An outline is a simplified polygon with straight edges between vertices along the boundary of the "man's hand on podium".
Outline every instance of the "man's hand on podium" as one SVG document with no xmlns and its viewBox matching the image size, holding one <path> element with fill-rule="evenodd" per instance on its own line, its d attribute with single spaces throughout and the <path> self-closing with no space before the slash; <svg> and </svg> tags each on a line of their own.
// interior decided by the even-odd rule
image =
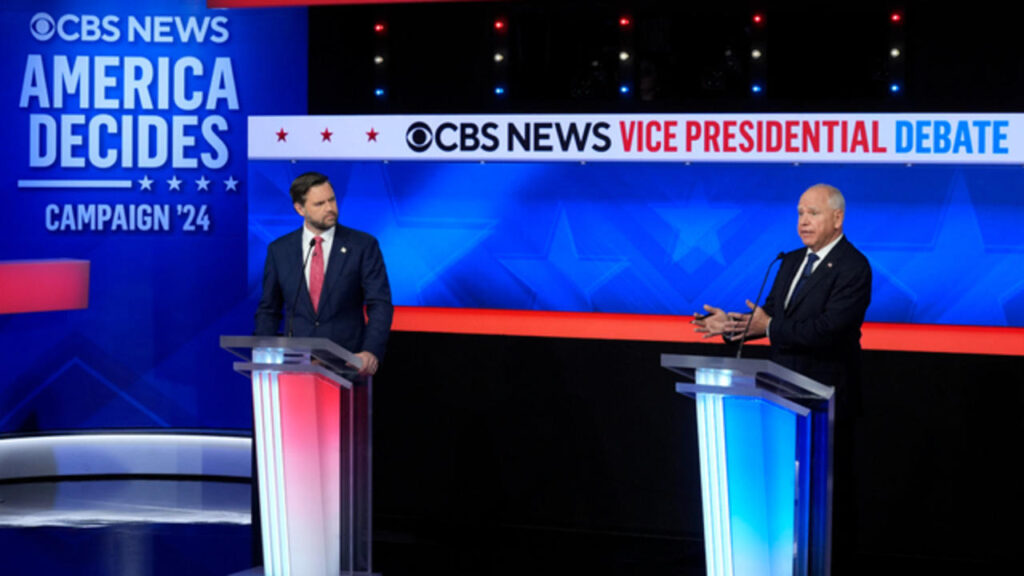
<svg viewBox="0 0 1024 576">
<path fill-rule="evenodd" d="M 371 376 L 375 374 L 379 366 L 378 360 L 374 354 L 368 351 L 363 351 L 355 354 L 358 357 L 362 360 L 362 367 L 359 368 L 358 372 L 360 376 Z"/>
</svg>

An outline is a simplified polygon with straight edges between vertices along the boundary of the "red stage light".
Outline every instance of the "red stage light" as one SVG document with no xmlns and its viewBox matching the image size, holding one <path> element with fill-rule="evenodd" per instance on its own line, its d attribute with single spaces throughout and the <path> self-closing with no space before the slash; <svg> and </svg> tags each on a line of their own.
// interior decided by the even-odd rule
<svg viewBox="0 0 1024 576">
<path fill-rule="evenodd" d="M 631 26 L 632 22 L 631 18 L 627 16 L 622 16 L 619 21 L 619 25 L 622 27 L 626 27 Z"/>
<path fill-rule="evenodd" d="M 756 24 L 761 25 L 759 24 L 763 24 L 764 20 L 764 15 L 763 15 L 759 13 L 755 13 L 752 17 L 752 21 Z"/>
<path fill-rule="evenodd" d="M 384 23 L 376 23 L 374 26 L 374 31 L 379 34 L 382 34 L 385 30 L 386 28 Z"/>
<path fill-rule="evenodd" d="M 503 31 L 506 29 L 507 25 L 506 21 L 503 19 L 497 19 L 494 23 L 494 27 L 496 31 Z"/>
<path fill-rule="evenodd" d="M 893 23 L 898 23 L 902 21 L 902 15 L 899 13 L 892 13 L 891 17 L 890 18 Z"/>
</svg>

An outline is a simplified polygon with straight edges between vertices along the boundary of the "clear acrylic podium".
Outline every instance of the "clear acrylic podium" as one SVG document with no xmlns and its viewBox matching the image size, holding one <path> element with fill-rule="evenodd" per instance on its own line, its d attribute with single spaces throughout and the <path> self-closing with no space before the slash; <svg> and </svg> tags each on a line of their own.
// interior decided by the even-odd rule
<svg viewBox="0 0 1024 576">
<path fill-rule="evenodd" d="M 832 455 L 834 408 L 833 389 L 767 360 L 662 354 L 661 365 L 686 379 L 676 385 L 676 391 L 696 400 L 707 574 L 717 576 L 829 576 L 831 561 Z"/>
<path fill-rule="evenodd" d="M 258 478 L 264 565 L 239 574 L 310 576 L 371 573 L 372 543 L 372 378 L 359 378 L 350 364 L 358 366 L 362 363 L 355 355 L 327 339 L 248 336 L 221 336 L 220 345 L 244 361 L 234 363 L 234 370 L 251 378 L 254 415 L 254 440 Z"/>
</svg>

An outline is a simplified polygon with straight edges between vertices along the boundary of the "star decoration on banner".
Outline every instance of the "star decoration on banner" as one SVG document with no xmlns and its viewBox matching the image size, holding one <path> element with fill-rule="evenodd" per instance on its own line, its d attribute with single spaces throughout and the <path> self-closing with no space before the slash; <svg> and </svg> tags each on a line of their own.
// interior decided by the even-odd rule
<svg viewBox="0 0 1024 576">
<path fill-rule="evenodd" d="M 673 227 L 675 233 L 671 240 L 671 246 L 664 246 L 671 255 L 671 262 L 682 265 L 688 273 L 692 273 L 710 258 L 723 265 L 726 264 L 717 232 L 736 216 L 740 214 L 742 210 L 730 208 L 717 208 L 708 202 L 702 189 L 698 189 L 687 203 L 675 203 L 664 205 L 653 205 L 652 209 L 664 220 Z"/>
<path fill-rule="evenodd" d="M 237 187 L 240 182 L 230 175 L 229 179 L 224 181 L 225 186 L 227 191 L 237 191 Z"/>
<path fill-rule="evenodd" d="M 322 136 L 322 142 L 331 142 L 331 136 L 334 134 L 328 130 L 330 129 L 325 127 L 324 131 L 319 134 Z"/>
<path fill-rule="evenodd" d="M 502 265 L 534 292 L 533 308 L 547 310 L 593 310 L 592 296 L 602 286 L 628 266 L 628 262 L 618 257 L 597 257 L 580 255 L 564 208 L 560 214 L 546 255 L 530 258 L 507 258 L 499 259 Z"/>
<path fill-rule="evenodd" d="M 154 181 L 147 176 L 149 175 L 145 175 L 142 179 L 138 181 L 140 185 L 140 190 L 148 191 L 152 191 L 152 185 Z"/>
<path fill-rule="evenodd" d="M 180 185 L 181 187 L 182 180 L 178 179 L 176 175 L 173 175 L 171 179 L 167 181 L 170 190 L 175 191 L 181 191 Z"/>
<path fill-rule="evenodd" d="M 288 134 L 284 129 L 283 126 L 276 134 L 278 143 L 279 142 L 286 142 L 286 138 Z"/>
<path fill-rule="evenodd" d="M 210 181 L 204 176 L 206 175 L 201 175 L 200 179 L 196 180 L 197 187 L 199 191 L 209 191 L 209 185 Z"/>
<path fill-rule="evenodd" d="M 380 133 L 376 131 L 372 126 L 370 130 L 371 131 L 366 132 L 368 138 L 367 142 L 375 142 L 377 141 L 377 137 Z"/>
</svg>

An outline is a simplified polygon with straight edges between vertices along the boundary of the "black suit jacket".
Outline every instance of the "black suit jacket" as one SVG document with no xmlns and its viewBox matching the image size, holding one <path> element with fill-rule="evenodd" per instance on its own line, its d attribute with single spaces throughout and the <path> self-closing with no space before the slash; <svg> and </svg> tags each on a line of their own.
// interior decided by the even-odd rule
<svg viewBox="0 0 1024 576">
<path fill-rule="evenodd" d="M 769 333 L 773 361 L 837 389 L 860 382 L 861 329 L 871 297 L 872 274 L 869 262 L 844 236 L 821 262 L 787 308 L 784 303 L 790 286 L 806 255 L 806 247 L 786 254 L 763 308 L 771 318 Z"/>
<path fill-rule="evenodd" d="M 318 311 L 314 312 L 305 278 L 303 259 L 308 248 L 302 245 L 302 228 L 273 241 L 268 247 L 263 282 L 263 292 L 255 317 L 255 335 L 274 335 L 280 332 L 284 309 L 296 302 L 292 324 L 293 335 L 300 337 L 327 337 L 352 352 L 370 351 L 380 360 L 384 357 L 393 316 L 390 287 L 382 254 L 376 239 L 369 234 L 337 224 L 326 271 Z M 366 320 L 363 310 L 365 304 Z"/>
</svg>

